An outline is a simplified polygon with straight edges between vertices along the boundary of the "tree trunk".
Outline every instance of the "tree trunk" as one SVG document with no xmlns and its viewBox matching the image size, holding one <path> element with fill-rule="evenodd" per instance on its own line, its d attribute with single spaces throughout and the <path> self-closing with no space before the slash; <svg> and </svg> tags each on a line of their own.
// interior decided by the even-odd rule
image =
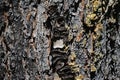
<svg viewBox="0 0 120 80">
<path fill-rule="evenodd" d="M 119 60 L 120 54 L 120 0 L 1 0 L 0 3 L 0 80 L 119 80 L 120 78 L 120 58 Z"/>
</svg>

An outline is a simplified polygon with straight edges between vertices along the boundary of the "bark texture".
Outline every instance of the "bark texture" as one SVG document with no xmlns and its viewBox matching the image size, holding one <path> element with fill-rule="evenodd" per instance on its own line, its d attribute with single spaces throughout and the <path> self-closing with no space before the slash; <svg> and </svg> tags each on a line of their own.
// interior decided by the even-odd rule
<svg viewBox="0 0 120 80">
<path fill-rule="evenodd" d="M 0 80 L 120 80 L 120 0 L 0 0 Z"/>
</svg>

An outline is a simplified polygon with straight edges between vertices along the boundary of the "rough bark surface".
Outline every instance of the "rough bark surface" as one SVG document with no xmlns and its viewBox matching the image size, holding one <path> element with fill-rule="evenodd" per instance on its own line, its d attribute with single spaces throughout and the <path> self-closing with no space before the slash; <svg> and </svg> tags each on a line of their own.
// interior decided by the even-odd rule
<svg viewBox="0 0 120 80">
<path fill-rule="evenodd" d="M 120 0 L 0 0 L 0 80 L 120 80 Z"/>
</svg>

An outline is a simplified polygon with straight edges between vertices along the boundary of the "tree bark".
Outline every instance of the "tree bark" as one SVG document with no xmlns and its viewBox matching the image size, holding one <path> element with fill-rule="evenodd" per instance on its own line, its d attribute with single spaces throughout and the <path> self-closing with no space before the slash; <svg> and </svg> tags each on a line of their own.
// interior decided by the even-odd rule
<svg viewBox="0 0 120 80">
<path fill-rule="evenodd" d="M 1 0 L 0 3 L 0 80 L 119 80 L 120 78 L 120 32 L 120 0 Z"/>
</svg>

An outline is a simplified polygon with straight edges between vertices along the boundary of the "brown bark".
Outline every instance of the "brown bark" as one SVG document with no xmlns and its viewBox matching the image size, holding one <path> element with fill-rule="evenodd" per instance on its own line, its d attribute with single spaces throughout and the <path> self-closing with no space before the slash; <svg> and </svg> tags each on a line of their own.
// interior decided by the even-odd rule
<svg viewBox="0 0 120 80">
<path fill-rule="evenodd" d="M 120 16 L 120 0 L 1 0 L 0 3 L 0 80 L 87 80 L 85 79 L 92 80 L 120 80 L 120 58 L 119 60 L 120 54 Z"/>
</svg>

